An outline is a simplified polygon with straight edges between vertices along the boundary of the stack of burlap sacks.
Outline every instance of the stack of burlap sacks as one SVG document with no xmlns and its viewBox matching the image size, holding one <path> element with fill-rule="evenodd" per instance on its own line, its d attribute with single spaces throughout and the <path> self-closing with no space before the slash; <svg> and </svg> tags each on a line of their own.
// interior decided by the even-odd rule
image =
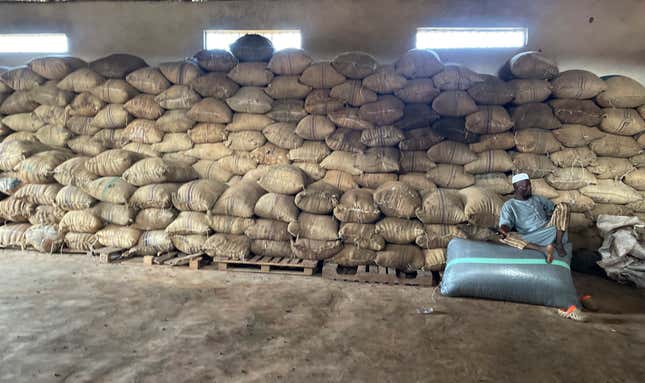
<svg viewBox="0 0 645 383">
<path fill-rule="evenodd" d="M 31 246 L 41 251 L 54 251 L 62 246 L 79 250 L 102 246 L 128 248 L 130 254 L 154 254 L 175 249 L 187 254 L 199 253 L 240 259 L 252 254 L 326 260 L 348 266 L 376 264 L 408 271 L 442 268 L 448 241 L 454 237 L 484 240 L 492 236 L 502 202 L 512 192 L 510 173 L 527 172 L 533 179 L 534 193 L 573 205 L 571 236 L 574 246 L 596 248 L 600 240 L 592 225 L 598 214 L 640 214 L 645 212 L 645 183 L 643 147 L 645 88 L 633 80 L 620 76 L 601 79 L 589 72 L 577 70 L 560 73 L 554 63 L 535 53 L 523 53 L 509 60 L 507 81 L 456 65 L 444 65 L 433 51 L 409 50 L 393 65 L 380 66 L 370 55 L 358 52 L 341 54 L 331 62 L 315 62 L 301 49 L 275 52 L 268 41 L 258 36 L 244 36 L 227 51 L 201 51 L 190 60 L 148 67 L 142 59 L 128 55 L 111 55 L 88 64 L 78 59 L 45 57 L 0 75 L 0 135 L 0 192 L 9 196 L 0 202 L 0 216 L 8 222 L 0 228 L 0 246 Z"/>
</svg>

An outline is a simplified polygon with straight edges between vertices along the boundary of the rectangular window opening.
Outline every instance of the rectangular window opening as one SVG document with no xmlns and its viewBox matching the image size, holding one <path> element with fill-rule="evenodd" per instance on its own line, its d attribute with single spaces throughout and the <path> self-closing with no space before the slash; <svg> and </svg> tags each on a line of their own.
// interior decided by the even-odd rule
<svg viewBox="0 0 645 383">
<path fill-rule="evenodd" d="M 263 36 L 271 41 L 276 51 L 288 48 L 301 48 L 301 34 L 300 30 L 289 30 L 282 29 L 278 30 L 204 30 L 204 48 L 209 50 L 216 49 L 220 49 L 229 50 L 229 46 L 239 38 L 247 34 L 258 34 Z"/>
<path fill-rule="evenodd" d="M 527 28 L 418 28 L 416 35 L 416 47 L 419 49 L 453 49 L 486 48 L 520 48 L 527 45 L 528 32 Z"/>
<path fill-rule="evenodd" d="M 15 34 L 0 34 L 0 53 L 64 53 L 68 52 L 68 39 L 66 34 L 62 33 L 43 33 Z"/>
</svg>

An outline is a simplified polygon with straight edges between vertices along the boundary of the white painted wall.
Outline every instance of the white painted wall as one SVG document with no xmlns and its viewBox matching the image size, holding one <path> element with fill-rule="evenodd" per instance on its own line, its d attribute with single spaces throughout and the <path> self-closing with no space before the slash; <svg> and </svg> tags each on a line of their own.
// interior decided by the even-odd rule
<svg viewBox="0 0 645 383">
<path fill-rule="evenodd" d="M 645 0 L 352 0 L 303 0 L 241 1 L 212 1 L 204 3 L 150 2 L 81 2 L 57 4 L 32 4 L 0 3 L 0 32 L 65 32 L 70 38 L 70 54 L 90 60 L 115 52 L 129 52 L 145 58 L 151 65 L 192 55 L 202 47 L 202 30 L 208 28 L 300 28 L 303 33 L 303 46 L 315 59 L 329 59 L 342 51 L 361 50 L 371 53 L 384 63 L 394 61 L 400 54 L 414 46 L 415 29 L 419 26 L 523 26 L 529 29 L 529 49 L 540 49 L 558 62 L 562 70 L 580 68 L 591 70 L 600 75 L 617 73 L 629 75 L 645 83 Z M 439 51 L 444 61 L 463 63 L 480 72 L 494 73 L 516 49 Z M 31 55 L 0 55 L 0 65 L 18 65 L 30 60 Z"/>
</svg>

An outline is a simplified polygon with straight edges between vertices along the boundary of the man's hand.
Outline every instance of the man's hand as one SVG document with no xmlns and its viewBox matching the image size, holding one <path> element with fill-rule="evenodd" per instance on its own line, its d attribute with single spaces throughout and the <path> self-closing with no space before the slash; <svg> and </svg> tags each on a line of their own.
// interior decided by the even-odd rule
<svg viewBox="0 0 645 383">
<path fill-rule="evenodd" d="M 504 239 L 508 236 L 509 230 L 510 232 L 509 228 L 504 225 L 503 225 L 497 230 L 498 234 L 501 239 Z"/>
</svg>

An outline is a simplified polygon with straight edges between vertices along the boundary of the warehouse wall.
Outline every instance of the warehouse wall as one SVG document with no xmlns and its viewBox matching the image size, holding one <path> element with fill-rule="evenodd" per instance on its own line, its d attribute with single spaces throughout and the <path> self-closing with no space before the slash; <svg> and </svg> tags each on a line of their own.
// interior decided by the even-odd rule
<svg viewBox="0 0 645 383">
<path fill-rule="evenodd" d="M 586 68 L 600 75 L 615 73 L 627 74 L 645 82 L 645 22 L 645 0 L 541 0 L 352 0 L 307 0 L 301 1 L 275 0 L 271 1 L 212 1 L 205 3 L 147 2 L 82 2 L 63 4 L 28 4 L 0 3 L 0 33 L 23 32 L 66 32 L 70 38 L 70 53 L 88 60 L 97 58 L 111 52 L 128 52 L 142 56 L 152 64 L 192 55 L 202 47 L 202 30 L 208 28 L 300 28 L 303 33 L 303 48 L 317 59 L 331 58 L 340 51 L 361 50 L 374 54 L 381 62 L 393 61 L 404 51 L 414 46 L 414 35 L 416 26 L 523 26 L 529 28 L 529 49 L 539 49 L 557 60 L 561 69 Z M 474 69 L 486 73 L 494 73 L 516 49 L 439 51 L 444 61 L 466 63 Z M 0 65 L 20 65 L 33 56 L 0 54 Z"/>
</svg>

